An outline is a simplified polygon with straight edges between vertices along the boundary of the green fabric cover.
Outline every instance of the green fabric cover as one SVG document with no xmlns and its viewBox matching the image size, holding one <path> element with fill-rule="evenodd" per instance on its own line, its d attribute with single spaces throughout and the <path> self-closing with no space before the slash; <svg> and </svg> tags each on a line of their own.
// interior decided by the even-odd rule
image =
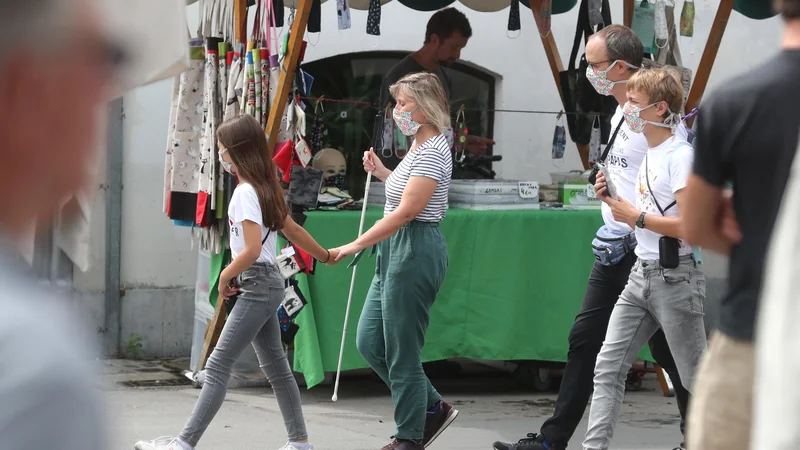
<svg viewBox="0 0 800 450">
<path fill-rule="evenodd" d="M 400 3 L 407 7 L 420 11 L 436 11 L 452 4 L 456 0 L 399 0 Z"/>
<path fill-rule="evenodd" d="M 458 357 L 491 360 L 526 360 L 565 361 L 568 349 L 568 335 L 582 300 L 589 272 L 594 259 L 589 242 L 603 222 L 599 211 L 474 211 L 450 208 L 442 226 L 449 248 L 449 267 L 445 282 L 433 307 L 422 359 L 429 361 Z M 299 276 L 300 287 L 309 303 L 295 321 L 301 327 L 295 341 L 294 370 L 303 373 L 310 388 L 324 380 L 324 372 L 336 372 L 351 273 L 347 266 L 349 259 L 332 268 L 319 264 L 314 277 Z M 345 244 L 357 236 L 360 211 L 334 212 L 310 212 L 304 226 L 321 245 L 328 248 Z M 359 263 L 348 325 L 342 371 L 368 367 L 354 346 L 358 320 L 374 270 L 375 258 L 364 254 Z M 365 230 L 382 216 L 382 207 L 369 207 L 365 224 Z"/>
<path fill-rule="evenodd" d="M 735 0 L 733 9 L 749 18 L 759 20 L 770 18 L 775 15 L 772 8 L 772 0 Z"/>
<path fill-rule="evenodd" d="M 564 13 L 569 11 L 577 5 L 577 0 L 553 0 L 552 5 L 552 9 L 551 13 L 552 15 Z M 528 8 L 530 8 L 528 0 L 520 0 L 521 4 Z"/>
</svg>

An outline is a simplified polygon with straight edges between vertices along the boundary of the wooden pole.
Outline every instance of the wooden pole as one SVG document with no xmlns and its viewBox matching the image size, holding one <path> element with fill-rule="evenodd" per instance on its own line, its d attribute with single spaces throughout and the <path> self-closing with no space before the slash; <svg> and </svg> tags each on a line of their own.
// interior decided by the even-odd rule
<svg viewBox="0 0 800 450">
<path fill-rule="evenodd" d="M 224 299 L 220 296 L 217 301 L 214 313 L 206 329 L 204 337 L 204 343 L 198 361 L 195 372 L 199 372 L 203 369 L 208 358 L 215 347 L 220 335 L 226 321 L 227 309 L 225 305 Z"/>
<path fill-rule="evenodd" d="M 247 43 L 247 19 L 248 15 L 247 6 L 247 0 L 234 0 L 234 24 L 235 28 L 234 30 L 235 40 L 234 44 L 239 43 Z"/>
<path fill-rule="evenodd" d="M 564 71 L 563 63 L 552 33 L 550 30 L 543 32 L 542 28 L 541 0 L 531 0 L 529 4 L 535 20 L 537 27 L 551 70 L 554 80 L 563 104 L 563 96 L 560 84 L 560 72 Z"/>
<path fill-rule="evenodd" d="M 721 0 L 718 10 L 713 23 L 711 31 L 695 75 L 688 97 L 685 110 L 689 112 L 698 105 L 706 87 L 710 73 L 712 68 L 734 4 L 734 0 Z M 688 124 L 690 127 L 693 118 L 689 120 Z"/>
<path fill-rule="evenodd" d="M 623 24 L 627 27 L 631 27 L 632 23 L 634 8 L 634 4 L 635 0 L 624 0 L 623 11 Z"/>
<path fill-rule="evenodd" d="M 291 30 L 288 48 L 281 70 L 275 101 L 271 107 L 268 123 L 265 131 L 269 144 L 269 148 L 273 150 L 292 84 L 294 74 L 298 65 L 305 31 L 310 13 L 312 0 L 299 0 L 299 4 Z M 201 371 L 217 342 L 226 321 L 227 310 L 223 299 L 219 296 L 213 316 L 207 327 L 204 339 L 204 343 L 196 369 L 197 372 Z M 234 7 L 235 34 L 237 42 L 247 43 L 247 0 L 235 0 Z"/>
<path fill-rule="evenodd" d="M 562 101 L 562 105 L 564 105 L 564 98 L 562 88 L 560 84 L 560 73 L 564 71 L 564 67 L 555 41 L 551 30 L 543 31 L 542 29 L 541 0 L 530 0 L 529 4 L 535 20 L 537 27 L 548 61 L 557 90 Z M 585 169 L 591 168 L 588 161 L 589 151 L 589 145 L 577 145 L 581 160 Z"/>
<path fill-rule="evenodd" d="M 298 65 L 311 8 L 312 0 L 299 0 L 294 21 L 291 27 L 288 48 L 281 67 L 280 75 L 274 102 L 271 106 L 265 133 L 266 133 L 271 154 L 273 152 L 282 118 L 285 111 L 288 96 L 291 91 L 294 74 Z"/>
</svg>

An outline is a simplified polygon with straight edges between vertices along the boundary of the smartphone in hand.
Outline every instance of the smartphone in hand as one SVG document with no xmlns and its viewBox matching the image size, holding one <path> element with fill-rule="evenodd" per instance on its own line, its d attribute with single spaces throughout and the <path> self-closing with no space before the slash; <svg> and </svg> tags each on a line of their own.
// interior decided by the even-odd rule
<svg viewBox="0 0 800 450">
<path fill-rule="evenodd" d="M 598 163 L 599 170 L 604 176 L 607 186 L 607 192 L 610 198 L 615 199 L 613 200 L 618 200 L 617 192 L 610 175 L 610 171 L 607 166 L 603 163 Z"/>
</svg>

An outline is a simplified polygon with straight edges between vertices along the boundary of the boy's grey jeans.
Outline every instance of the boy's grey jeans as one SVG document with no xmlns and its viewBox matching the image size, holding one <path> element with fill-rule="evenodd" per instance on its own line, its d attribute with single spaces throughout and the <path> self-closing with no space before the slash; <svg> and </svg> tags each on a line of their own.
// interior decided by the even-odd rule
<svg viewBox="0 0 800 450">
<path fill-rule="evenodd" d="M 658 261 L 638 260 L 633 267 L 627 284 L 613 310 L 604 343 L 596 361 L 593 396 L 590 409 L 588 429 L 583 445 L 584 450 L 604 450 L 609 448 L 615 424 L 619 417 L 625 390 L 624 380 L 637 355 L 650 338 L 660 327 L 664 333 L 685 387 L 692 393 L 695 370 L 706 348 L 703 305 L 705 299 L 706 283 L 704 274 L 698 269 L 692 256 L 688 255 L 680 258 L 680 265 L 674 269 L 662 269 Z"/>
</svg>

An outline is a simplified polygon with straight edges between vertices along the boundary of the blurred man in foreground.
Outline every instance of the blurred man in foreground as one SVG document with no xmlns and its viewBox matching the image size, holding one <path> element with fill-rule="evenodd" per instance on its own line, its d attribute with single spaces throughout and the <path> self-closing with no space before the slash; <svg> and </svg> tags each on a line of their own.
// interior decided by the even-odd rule
<svg viewBox="0 0 800 450">
<path fill-rule="evenodd" d="M 698 118 L 694 170 L 686 190 L 685 230 L 689 243 L 729 256 L 729 291 L 721 302 L 719 330 L 712 335 L 707 352 L 700 366 L 695 387 L 696 398 L 689 415 L 688 448 L 706 450 L 749 449 L 755 357 L 753 338 L 767 248 L 797 147 L 800 117 L 796 110 L 800 97 L 800 0 L 775 0 L 774 5 L 786 22 L 781 52 L 758 66 L 769 67 L 767 71 L 756 69 L 727 81 L 704 101 Z M 741 233 L 727 220 L 733 208 Z M 723 190 L 729 182 L 733 187 L 733 203 Z M 763 448 L 776 448 L 759 442 Z"/>
<path fill-rule="evenodd" d="M 112 68 L 119 56 L 100 31 L 95 10 L 89 0 L 0 0 L 0 56 L 0 159 L 3 164 L 3 193 L 0 197 L 0 376 L 0 447 L 4 450 L 105 450 L 101 431 L 103 420 L 80 332 L 72 327 L 78 322 L 67 313 L 67 300 L 53 297 L 38 288 L 37 283 L 24 275 L 15 254 L 17 243 L 27 235 L 34 219 L 52 212 L 62 200 L 83 186 L 96 148 L 97 118 L 108 100 L 106 94 Z"/>
</svg>

